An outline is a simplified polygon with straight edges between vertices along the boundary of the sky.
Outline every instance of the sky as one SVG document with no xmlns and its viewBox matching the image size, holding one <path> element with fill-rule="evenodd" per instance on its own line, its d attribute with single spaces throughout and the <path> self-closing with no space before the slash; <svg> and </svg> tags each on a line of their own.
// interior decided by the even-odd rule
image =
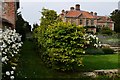
<svg viewBox="0 0 120 80">
<path fill-rule="evenodd" d="M 50 1 L 42 0 L 43 1 L 39 0 L 35 0 L 37 1 L 31 0 L 20 0 L 20 7 L 18 11 L 21 11 L 22 17 L 32 25 L 32 24 L 36 23 L 40 24 L 40 22 L 41 12 L 43 7 L 49 9 L 55 10 L 59 15 L 63 9 L 65 10 L 69 10 L 71 6 L 72 7 L 73 6 L 74 8 L 75 4 L 80 4 L 80 9 L 83 10 L 90 12 L 93 11 L 93 12 L 97 12 L 98 15 L 102 15 L 105 16 L 105 15 L 109 16 L 112 11 L 116 9 L 118 9 L 118 1 L 120 0 L 113 0 L 115 1 L 111 0 L 96 0 L 98 1 L 92 0 L 68 0 L 70 1 L 66 0 L 59 0 L 61 1 L 53 0 L 48 0 Z"/>
</svg>

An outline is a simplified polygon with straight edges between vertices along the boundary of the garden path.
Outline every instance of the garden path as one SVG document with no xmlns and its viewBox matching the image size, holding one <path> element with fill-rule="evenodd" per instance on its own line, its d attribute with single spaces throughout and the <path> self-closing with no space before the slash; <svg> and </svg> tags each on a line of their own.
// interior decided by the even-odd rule
<svg viewBox="0 0 120 80">
<path fill-rule="evenodd" d="M 34 49 L 34 47 L 35 47 L 33 42 L 31 41 L 25 41 L 23 46 L 22 49 L 20 58 L 19 63 L 17 69 L 17 73 L 16 71 L 17 75 L 16 73 L 17 79 L 15 80 L 18 80 L 20 78 L 31 78 L 29 79 L 34 78 L 34 79 L 37 78 L 42 78 L 46 77 L 46 75 L 49 76 L 51 76 L 51 74 L 48 74 L 52 72 L 50 71 L 46 68 L 45 69 L 44 65 L 37 54 L 36 53 Z"/>
</svg>

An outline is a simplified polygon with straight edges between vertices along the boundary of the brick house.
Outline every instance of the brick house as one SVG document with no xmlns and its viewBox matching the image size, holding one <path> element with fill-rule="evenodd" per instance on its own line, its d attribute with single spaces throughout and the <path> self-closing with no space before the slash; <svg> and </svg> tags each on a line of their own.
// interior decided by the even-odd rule
<svg viewBox="0 0 120 80">
<path fill-rule="evenodd" d="M 19 0 L 17 3 L 16 0 L 9 0 L 9 3 L 8 0 L 3 0 L 2 2 L 2 6 L 1 4 L 0 7 L 2 7 L 2 10 L 0 11 L 1 15 L 2 25 L 3 30 L 5 28 L 11 27 L 13 30 L 15 27 L 16 22 L 15 24 L 16 21 L 16 17 L 17 19 L 16 14 L 17 10 L 19 7 Z"/>
<path fill-rule="evenodd" d="M 76 4 L 74 9 L 74 7 L 70 7 L 70 10 L 68 11 L 62 10 L 62 14 L 61 12 L 60 17 L 64 22 L 67 22 L 74 23 L 74 24 L 83 26 L 87 27 L 88 31 L 94 31 L 92 32 L 96 33 L 96 27 L 98 26 L 102 28 L 102 27 L 106 27 L 107 26 L 112 30 L 114 30 L 114 23 L 109 17 L 105 16 L 98 16 L 96 12 L 95 13 L 81 10 L 80 7 L 80 6 L 81 5 L 77 4 Z"/>
</svg>

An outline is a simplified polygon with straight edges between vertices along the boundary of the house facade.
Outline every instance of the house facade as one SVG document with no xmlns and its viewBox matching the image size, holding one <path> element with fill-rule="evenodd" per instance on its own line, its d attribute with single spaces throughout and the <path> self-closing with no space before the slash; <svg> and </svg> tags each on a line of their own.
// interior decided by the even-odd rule
<svg viewBox="0 0 120 80">
<path fill-rule="evenodd" d="M 80 9 L 80 5 L 78 4 L 76 4 L 75 7 L 70 7 L 70 10 L 67 11 L 63 10 L 62 11 L 61 15 L 60 13 L 60 18 L 65 22 L 69 22 L 73 24 L 79 25 L 87 27 L 88 31 L 94 31 L 92 32 L 96 33 L 96 27 L 99 26 L 100 28 L 108 26 L 111 30 L 114 30 L 114 23 L 109 17 L 105 16 L 98 16 L 96 12 L 93 13 L 93 12 L 84 11 Z"/>
<path fill-rule="evenodd" d="M 15 28 L 16 22 L 16 17 L 17 19 L 16 14 L 17 10 L 19 7 L 19 0 L 17 3 L 16 0 L 9 0 L 9 3 L 8 0 L 3 0 L 1 6 L 0 4 L 0 8 L 2 5 L 2 10 L 0 11 L 1 15 L 1 17 L 0 17 L 2 21 L 2 26 L 3 30 L 5 28 L 11 27 L 13 30 Z"/>
</svg>

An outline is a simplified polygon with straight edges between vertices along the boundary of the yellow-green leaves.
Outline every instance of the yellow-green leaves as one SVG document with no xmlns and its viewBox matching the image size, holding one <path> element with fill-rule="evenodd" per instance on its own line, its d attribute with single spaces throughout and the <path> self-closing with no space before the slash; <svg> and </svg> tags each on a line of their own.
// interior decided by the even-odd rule
<svg viewBox="0 0 120 80">
<path fill-rule="evenodd" d="M 47 57 L 47 63 L 50 62 L 48 65 L 50 64 L 51 65 L 52 63 L 52 67 L 55 69 L 59 69 L 64 71 L 73 69 L 77 66 L 82 65 L 82 60 L 80 58 L 81 58 L 80 55 L 84 53 L 84 50 L 83 49 L 85 41 L 84 36 L 84 31 L 83 27 L 78 26 L 70 24 L 70 23 L 59 22 L 48 26 L 48 27 L 44 32 L 42 37 L 38 36 L 40 40 L 38 40 L 41 44 L 43 46 L 46 48 L 46 53 L 48 53 L 44 56 Z M 78 57 L 79 54 L 79 58 Z"/>
</svg>

